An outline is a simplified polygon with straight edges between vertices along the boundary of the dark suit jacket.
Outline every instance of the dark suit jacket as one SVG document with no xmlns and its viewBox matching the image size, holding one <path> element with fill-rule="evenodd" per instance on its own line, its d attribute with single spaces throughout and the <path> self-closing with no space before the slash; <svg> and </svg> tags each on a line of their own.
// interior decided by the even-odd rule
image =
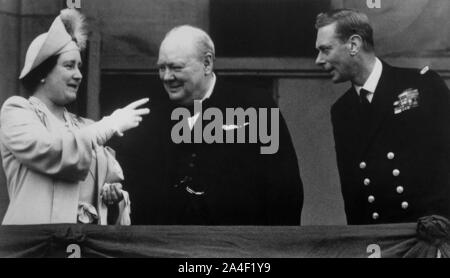
<svg viewBox="0 0 450 278">
<path fill-rule="evenodd" d="M 433 70 L 422 74 L 418 70 L 395 68 L 383 62 L 383 72 L 372 101 L 369 119 L 365 121 L 357 93 L 352 86 L 333 106 L 331 111 L 338 165 L 348 224 L 371 224 L 405 222 L 415 222 L 419 217 L 435 214 L 450 216 L 450 135 L 450 113 L 449 90 L 443 81 Z M 394 113 L 394 103 L 399 100 L 399 95 L 409 89 L 417 89 L 419 93 L 419 106 L 414 108 L 405 103 L 406 110 L 398 114 Z"/>
<path fill-rule="evenodd" d="M 123 156 L 124 149 L 118 151 L 119 161 L 124 162 L 124 166 L 127 183 L 126 187 L 130 194 L 132 205 L 132 224 L 212 225 L 299 225 L 303 201 L 303 191 L 296 154 L 285 122 L 280 113 L 279 128 L 279 151 L 272 155 L 260 155 L 260 144 L 216 144 L 173 143 L 171 136 L 172 127 L 179 121 L 170 121 L 171 113 L 176 106 L 168 105 L 164 112 L 153 109 L 151 117 L 159 117 L 158 128 L 141 135 L 141 138 L 161 137 L 144 155 L 136 153 L 127 159 Z M 211 98 L 202 103 L 203 112 L 211 106 L 220 109 L 225 117 L 226 113 L 225 109 L 241 107 L 268 108 L 276 107 L 274 100 L 258 92 L 258 90 L 243 91 L 238 88 L 225 89 L 219 77 Z M 152 165 L 143 171 L 137 172 L 134 170 L 145 166 L 145 164 Z M 203 128 L 210 122 L 203 120 Z M 156 159 L 160 162 L 158 164 L 150 162 Z M 223 131 L 225 140 L 228 131 Z M 246 135 L 250 131 L 247 126 Z M 268 117 L 270 124 L 270 113 Z M 203 194 L 196 194 L 192 191 Z"/>
</svg>

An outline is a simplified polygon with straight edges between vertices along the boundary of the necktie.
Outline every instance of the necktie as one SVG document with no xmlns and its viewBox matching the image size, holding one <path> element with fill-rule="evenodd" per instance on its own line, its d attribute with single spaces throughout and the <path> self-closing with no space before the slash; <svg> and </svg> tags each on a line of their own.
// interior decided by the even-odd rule
<svg viewBox="0 0 450 278">
<path fill-rule="evenodd" d="M 360 100 L 363 110 L 370 109 L 370 103 L 368 99 L 368 94 L 369 96 L 370 92 L 364 89 L 361 89 L 360 92 Z"/>
</svg>

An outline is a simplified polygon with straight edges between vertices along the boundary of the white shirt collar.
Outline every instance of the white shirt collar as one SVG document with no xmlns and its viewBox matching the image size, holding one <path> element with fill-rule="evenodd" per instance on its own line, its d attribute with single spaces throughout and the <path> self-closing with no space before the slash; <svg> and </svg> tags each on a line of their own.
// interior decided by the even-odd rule
<svg viewBox="0 0 450 278">
<path fill-rule="evenodd" d="M 216 77 L 214 73 L 213 73 L 211 86 L 210 87 L 204 96 L 200 101 L 201 102 L 211 97 L 212 94 L 216 83 Z M 192 116 L 188 118 L 188 124 L 191 130 L 196 122 L 200 114 L 199 111 Z"/>
<path fill-rule="evenodd" d="M 369 92 L 370 92 L 367 97 L 370 103 L 372 101 L 374 93 L 377 87 L 382 74 L 383 66 L 380 60 L 376 57 L 375 65 L 371 73 L 363 86 L 360 86 L 354 85 L 354 87 L 358 95 L 360 94 L 360 90 L 363 88 Z"/>
<path fill-rule="evenodd" d="M 216 77 L 214 73 L 212 75 L 212 82 L 210 87 L 204 96 L 200 101 L 201 102 L 202 102 L 207 99 L 210 98 L 213 92 L 215 85 L 216 81 Z"/>
</svg>

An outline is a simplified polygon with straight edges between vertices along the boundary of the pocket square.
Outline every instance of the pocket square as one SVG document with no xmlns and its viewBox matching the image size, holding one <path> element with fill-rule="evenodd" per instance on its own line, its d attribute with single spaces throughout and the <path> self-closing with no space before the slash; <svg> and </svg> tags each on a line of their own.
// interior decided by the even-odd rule
<svg viewBox="0 0 450 278">
<path fill-rule="evenodd" d="M 248 121 L 247 123 L 245 123 L 242 125 L 224 125 L 223 124 L 222 129 L 226 131 L 233 130 L 245 127 L 245 126 L 249 125 Z"/>
<path fill-rule="evenodd" d="M 394 102 L 394 114 L 399 114 L 403 112 L 414 108 L 419 107 L 419 93 L 418 89 L 414 89 L 410 88 L 401 93 L 398 97 L 398 100 Z"/>
</svg>

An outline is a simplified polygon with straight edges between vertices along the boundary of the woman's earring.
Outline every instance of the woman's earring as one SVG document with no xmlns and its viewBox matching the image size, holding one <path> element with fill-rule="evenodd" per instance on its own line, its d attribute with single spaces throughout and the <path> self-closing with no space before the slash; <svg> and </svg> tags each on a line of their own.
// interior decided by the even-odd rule
<svg viewBox="0 0 450 278">
<path fill-rule="evenodd" d="M 40 82 L 41 83 L 43 84 L 47 81 L 45 79 L 41 79 Z"/>
</svg>

